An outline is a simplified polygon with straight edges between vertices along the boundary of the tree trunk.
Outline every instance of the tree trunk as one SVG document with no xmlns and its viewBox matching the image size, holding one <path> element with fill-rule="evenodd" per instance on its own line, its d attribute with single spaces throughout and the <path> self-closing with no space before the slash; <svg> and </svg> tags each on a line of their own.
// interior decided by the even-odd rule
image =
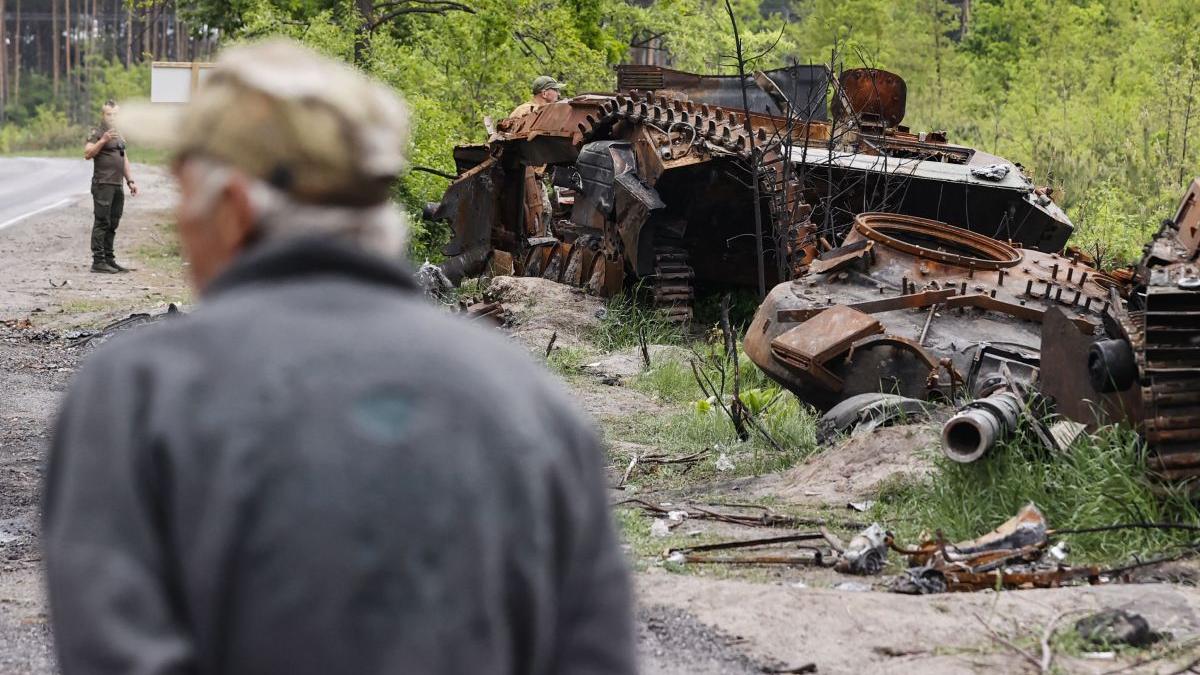
<svg viewBox="0 0 1200 675">
<path fill-rule="evenodd" d="M 52 26 L 51 31 L 52 53 L 53 91 L 57 97 L 59 90 L 60 58 L 60 34 L 58 16 L 58 0 L 51 0 L 52 10 Z"/>
<path fill-rule="evenodd" d="M 0 121 L 4 121 L 8 99 L 9 80 L 8 75 L 8 50 L 6 44 L 6 4 L 5 0 L 0 0 Z"/>
<path fill-rule="evenodd" d="M 64 35 L 65 77 L 69 88 L 71 85 L 73 70 L 72 35 L 71 4 L 70 0 L 64 0 L 64 21 L 65 31 Z"/>
<path fill-rule="evenodd" d="M 134 25 L 133 16 L 132 3 L 128 3 L 126 7 L 125 50 L 125 65 L 128 70 L 132 63 L 132 40 Z"/>
<path fill-rule="evenodd" d="M 15 103 L 19 101 L 20 95 L 21 63 L 22 51 L 24 44 L 21 21 L 21 0 L 16 0 L 15 33 L 17 39 L 14 45 L 14 67 L 13 90 L 12 101 Z"/>
<path fill-rule="evenodd" d="M 374 19 L 374 4 L 372 0 L 355 0 L 355 6 L 359 16 L 359 25 L 356 31 L 354 47 L 354 61 L 356 65 L 363 65 L 370 48 L 370 34 L 369 25 Z"/>
</svg>

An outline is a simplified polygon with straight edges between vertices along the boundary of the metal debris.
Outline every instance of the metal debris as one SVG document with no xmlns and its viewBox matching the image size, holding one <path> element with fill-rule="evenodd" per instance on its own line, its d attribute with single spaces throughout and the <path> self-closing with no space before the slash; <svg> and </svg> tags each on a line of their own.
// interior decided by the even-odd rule
<svg viewBox="0 0 1200 675">
<path fill-rule="evenodd" d="M 888 550 L 886 532 L 878 523 L 874 523 L 850 540 L 849 544 L 841 552 L 841 557 L 835 565 L 836 570 L 843 573 L 861 575 L 871 575 L 878 574 L 883 568 L 886 562 Z"/>
<path fill-rule="evenodd" d="M 896 395 L 883 393 L 864 393 L 849 398 L 835 406 L 820 418 L 817 429 L 817 440 L 821 443 L 827 443 L 840 435 L 852 432 L 856 434 L 867 433 L 879 427 L 895 423 L 912 423 L 926 419 L 931 406 L 928 402 Z"/>
<path fill-rule="evenodd" d="M 143 313 L 134 313 L 125 318 L 112 323 L 94 332 L 81 333 L 70 340 L 71 347 L 88 348 L 98 347 L 122 332 L 163 320 L 182 316 L 185 314 L 176 303 L 170 303 L 165 311 L 157 314 Z"/>
<path fill-rule="evenodd" d="M 1126 645 L 1137 647 L 1146 647 L 1163 639 L 1163 635 L 1152 631 L 1147 620 L 1138 614 L 1119 609 L 1108 609 L 1079 619 L 1075 624 L 1075 628 L 1080 637 L 1086 642 L 1096 646 L 1107 647 Z"/>
<path fill-rule="evenodd" d="M 1101 570 L 1095 566 L 1073 567 L 1067 566 L 1054 556 L 1044 555 L 1049 542 L 1049 532 L 1044 517 L 1034 504 L 1028 504 L 1014 517 L 986 535 L 973 540 L 952 544 L 938 538 L 928 539 L 913 549 L 906 549 L 889 542 L 893 549 L 909 557 L 910 568 L 892 582 L 891 588 L 894 592 L 914 594 L 984 590 L 990 589 L 1043 588 L 1060 586 L 1078 580 L 1099 581 Z"/>
</svg>

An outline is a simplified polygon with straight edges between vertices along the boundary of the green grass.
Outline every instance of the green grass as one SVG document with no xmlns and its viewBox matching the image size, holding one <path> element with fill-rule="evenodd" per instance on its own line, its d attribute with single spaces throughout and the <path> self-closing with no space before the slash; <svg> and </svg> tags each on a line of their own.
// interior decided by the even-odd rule
<svg viewBox="0 0 1200 675">
<path fill-rule="evenodd" d="M 643 413 L 607 420 L 604 424 L 608 439 L 645 445 L 654 448 L 656 452 L 677 456 L 706 451 L 704 460 L 690 467 L 671 465 L 662 466 L 648 474 L 637 474 L 632 482 L 656 488 L 684 487 L 711 479 L 753 475 L 786 469 L 816 452 L 815 416 L 790 396 L 778 402 L 757 418 L 783 450 L 777 450 L 756 432 L 745 442 L 739 441 L 728 417 L 718 407 L 702 412 L 690 408 L 666 414 Z M 717 471 L 717 461 L 723 453 L 735 466 L 730 471 Z M 613 457 L 613 463 L 623 465 L 629 457 Z"/>
<path fill-rule="evenodd" d="M 629 381 L 630 387 L 669 402 L 688 403 L 705 398 L 689 361 L 661 361 Z M 760 390 L 781 391 L 747 356 L 739 343 L 738 354 L 741 391 Z M 712 342 L 693 342 L 691 348 L 696 355 L 694 359 L 715 386 L 719 386 L 720 375 L 713 362 L 720 360 L 722 347 Z M 727 394 L 732 392 L 732 369 L 725 384 Z"/>
<path fill-rule="evenodd" d="M 1145 458 L 1135 433 L 1126 427 L 1109 427 L 1090 437 L 1084 435 L 1065 455 L 1049 456 L 1025 429 L 974 464 L 958 464 L 937 454 L 934 474 L 925 480 L 892 483 L 883 489 L 873 515 L 883 520 L 902 541 L 915 541 L 920 532 L 942 530 L 950 540 L 968 539 L 984 534 L 1012 516 L 1028 501 L 1038 505 L 1053 530 L 1145 521 L 1162 521 L 1200 524 L 1200 511 L 1179 489 L 1162 496 L 1147 479 Z M 1125 530 L 1068 536 L 1072 562 L 1108 563 L 1168 551 L 1197 538 L 1192 531 Z"/>
<path fill-rule="evenodd" d="M 592 355 L 589 351 L 581 348 L 561 347 L 552 351 L 546 361 L 548 368 L 553 372 L 563 377 L 567 378 L 580 375 L 583 365 L 587 363 Z"/>
<path fill-rule="evenodd" d="M 83 140 L 76 146 L 68 146 L 52 149 L 26 150 L 14 150 L 0 155 L 6 157 L 41 157 L 83 159 Z M 169 165 L 171 158 L 168 152 L 154 148 L 132 148 L 129 153 L 130 160 L 135 163 L 163 166 Z"/>
<path fill-rule="evenodd" d="M 643 301 L 639 300 L 636 292 L 628 295 L 618 295 L 608 300 L 605 307 L 605 313 L 598 327 L 589 333 L 588 339 L 599 349 L 606 352 L 614 351 L 640 344 L 641 337 L 644 333 L 647 344 L 678 345 L 683 343 L 684 337 L 682 329 L 668 321 L 664 314 L 651 308 Z"/>
<path fill-rule="evenodd" d="M 182 263 L 180 243 L 176 232 L 174 223 L 155 223 L 152 240 L 142 244 L 134 250 L 134 255 L 145 264 L 160 271 L 177 271 Z"/>
</svg>

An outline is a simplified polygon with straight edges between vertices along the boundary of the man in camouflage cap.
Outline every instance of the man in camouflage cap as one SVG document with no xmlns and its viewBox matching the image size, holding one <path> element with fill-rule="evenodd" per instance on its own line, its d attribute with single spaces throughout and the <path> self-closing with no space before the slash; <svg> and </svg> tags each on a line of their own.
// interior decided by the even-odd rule
<svg viewBox="0 0 1200 675">
<path fill-rule="evenodd" d="M 532 87 L 532 97 L 529 101 L 518 106 L 513 110 L 509 117 L 517 117 L 533 111 L 542 106 L 559 100 L 563 86 L 552 77 L 544 75 L 534 79 Z"/>
<path fill-rule="evenodd" d="M 634 673 L 628 581 L 607 508 L 600 445 L 593 431 L 535 365 L 497 335 L 426 305 L 395 258 L 402 251 L 404 222 L 387 194 L 404 161 L 408 113 L 390 91 L 348 68 L 285 41 L 229 49 L 187 108 L 129 111 L 122 128 L 170 144 L 181 189 L 177 225 L 202 306 L 191 314 L 116 338 L 91 357 L 75 378 L 56 426 L 45 491 L 44 542 L 55 641 L 63 673 Z"/>
</svg>

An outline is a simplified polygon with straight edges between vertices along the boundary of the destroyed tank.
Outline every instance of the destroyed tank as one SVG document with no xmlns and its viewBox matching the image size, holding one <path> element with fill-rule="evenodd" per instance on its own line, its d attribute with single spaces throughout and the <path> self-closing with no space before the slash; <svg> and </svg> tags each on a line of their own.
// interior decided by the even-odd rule
<svg viewBox="0 0 1200 675">
<path fill-rule="evenodd" d="M 1044 189 L 1036 189 L 1017 165 L 967 147 L 946 143 L 945 134 L 912 134 L 902 125 L 905 85 L 897 75 L 870 69 L 846 71 L 835 85 L 834 104 L 826 107 L 826 69 L 797 66 L 746 77 L 706 76 L 647 66 L 628 66 L 618 69 L 618 93 L 580 95 L 501 122 L 485 145 L 455 148 L 458 176 L 426 216 L 449 224 L 453 234 L 443 268 L 452 280 L 483 273 L 540 276 L 609 296 L 644 281 L 656 305 L 676 321 L 689 321 L 697 287 L 761 289 L 798 277 L 822 250 L 841 244 L 854 215 L 870 206 L 913 216 L 952 218 L 966 229 L 990 235 L 999 232 L 1023 246 L 1044 251 L 1061 250 L 1072 226 Z M 530 171 L 543 166 L 553 186 L 546 201 Z M 749 101 L 749 115 L 740 106 L 743 84 Z"/>
<path fill-rule="evenodd" d="M 1068 329 L 1085 336 L 1099 331 L 1118 280 L 1095 269 L 1084 255 L 1040 252 L 937 221 L 890 213 L 861 213 L 841 246 L 821 254 L 802 277 L 776 286 L 759 308 L 745 336 L 745 352 L 766 374 L 806 402 L 823 410 L 858 394 L 884 392 L 924 401 L 985 396 L 1012 379 L 1033 382 L 1038 368 L 1042 321 L 1050 314 L 1061 311 Z"/>
</svg>

